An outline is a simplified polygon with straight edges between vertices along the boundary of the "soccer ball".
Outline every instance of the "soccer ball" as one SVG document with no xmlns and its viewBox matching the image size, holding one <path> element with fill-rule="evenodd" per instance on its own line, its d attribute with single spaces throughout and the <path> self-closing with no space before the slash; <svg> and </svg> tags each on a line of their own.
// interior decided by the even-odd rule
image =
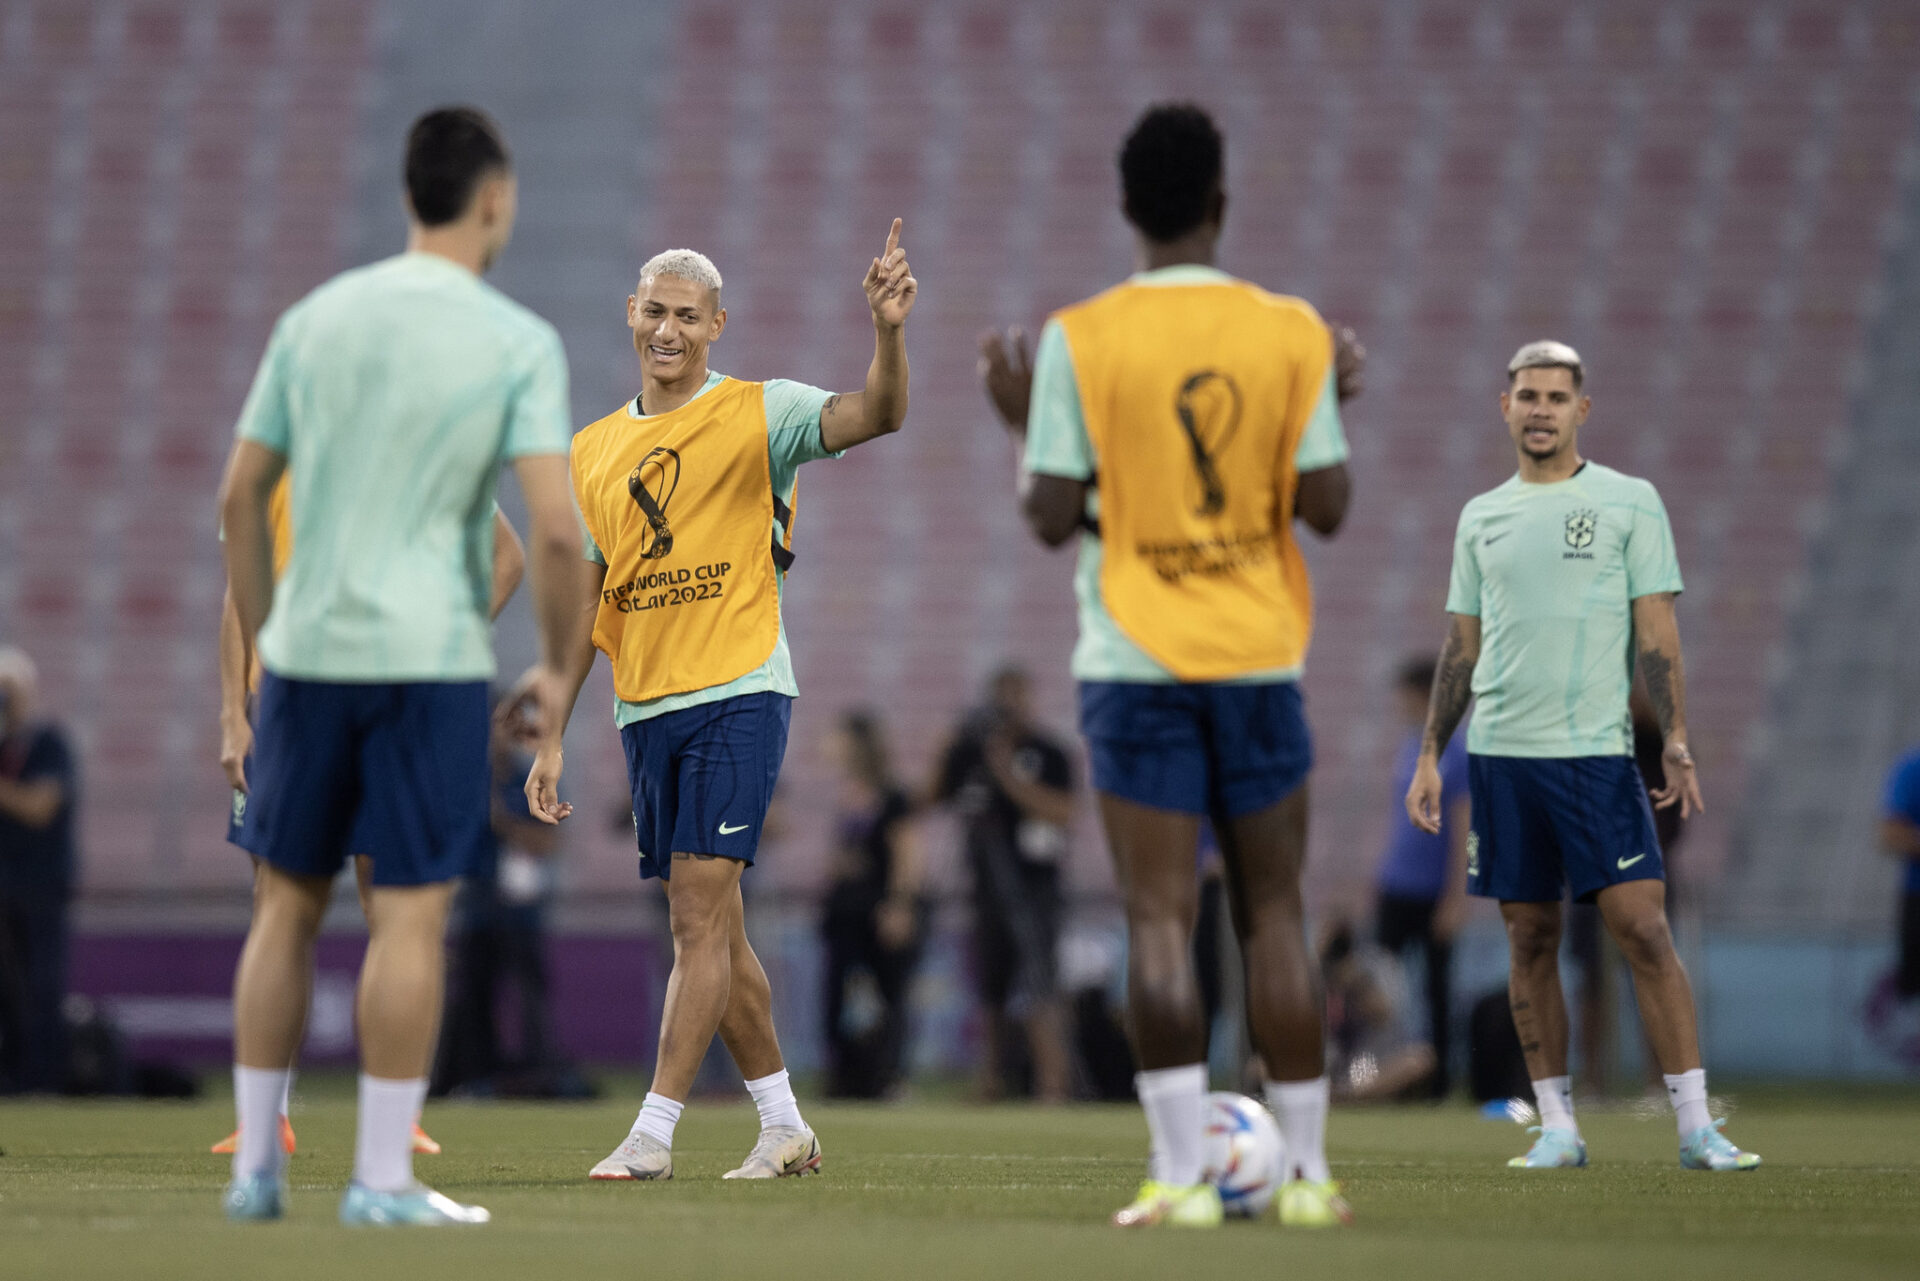
<svg viewBox="0 0 1920 1281">
<path fill-rule="evenodd" d="M 1204 1178 L 1217 1186 L 1226 1215 L 1236 1217 L 1256 1218 L 1267 1209 L 1282 1179 L 1284 1145 L 1278 1125 L 1265 1107 L 1255 1100 L 1232 1092 L 1214 1092 L 1208 1097 Z"/>
</svg>

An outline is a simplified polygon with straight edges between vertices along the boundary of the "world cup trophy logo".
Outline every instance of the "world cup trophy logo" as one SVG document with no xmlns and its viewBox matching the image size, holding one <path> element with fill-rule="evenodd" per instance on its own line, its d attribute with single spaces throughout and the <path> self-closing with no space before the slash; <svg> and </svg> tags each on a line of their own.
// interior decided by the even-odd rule
<svg viewBox="0 0 1920 1281">
<path fill-rule="evenodd" d="M 1237 431 L 1242 407 L 1240 391 L 1232 378 L 1215 370 L 1204 370 L 1187 377 L 1176 396 L 1175 411 L 1187 440 L 1199 488 L 1199 500 L 1195 505 L 1196 515 L 1215 516 L 1224 511 L 1226 500 L 1224 485 L 1216 463 Z"/>
<path fill-rule="evenodd" d="M 656 446 L 629 474 L 628 487 L 630 495 L 639 507 L 649 527 L 642 535 L 642 558 L 659 560 L 670 554 L 673 546 L 673 536 L 666 517 L 666 509 L 677 487 L 681 469 L 680 457 L 676 450 Z"/>
</svg>

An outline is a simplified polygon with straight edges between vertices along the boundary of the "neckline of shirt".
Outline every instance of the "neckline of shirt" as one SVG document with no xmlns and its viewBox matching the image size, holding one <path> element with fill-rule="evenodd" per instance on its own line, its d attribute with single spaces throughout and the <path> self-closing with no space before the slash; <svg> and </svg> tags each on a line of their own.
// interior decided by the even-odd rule
<svg viewBox="0 0 1920 1281">
<path fill-rule="evenodd" d="M 724 374 L 710 370 L 707 378 L 699 390 L 684 404 L 677 408 L 684 408 L 698 400 L 726 378 Z M 638 420 L 659 416 L 643 412 L 640 405 L 640 398 L 638 393 L 623 406 L 630 419 Z"/>
</svg>

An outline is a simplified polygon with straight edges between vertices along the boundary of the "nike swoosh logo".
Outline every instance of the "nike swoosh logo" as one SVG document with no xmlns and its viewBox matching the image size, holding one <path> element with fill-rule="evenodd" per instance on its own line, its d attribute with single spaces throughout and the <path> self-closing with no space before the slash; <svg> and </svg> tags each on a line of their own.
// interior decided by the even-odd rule
<svg viewBox="0 0 1920 1281">
<path fill-rule="evenodd" d="M 1617 870 L 1626 870 L 1645 858 L 1646 856 L 1643 852 L 1631 859 L 1616 859 Z"/>
<path fill-rule="evenodd" d="M 1493 535 L 1483 539 L 1482 546 L 1490 546 L 1508 535 L 1504 532 L 1502 533 Z"/>
<path fill-rule="evenodd" d="M 745 830 L 749 826 L 745 824 L 730 826 L 723 822 L 718 829 L 720 835 L 730 835 Z"/>
</svg>

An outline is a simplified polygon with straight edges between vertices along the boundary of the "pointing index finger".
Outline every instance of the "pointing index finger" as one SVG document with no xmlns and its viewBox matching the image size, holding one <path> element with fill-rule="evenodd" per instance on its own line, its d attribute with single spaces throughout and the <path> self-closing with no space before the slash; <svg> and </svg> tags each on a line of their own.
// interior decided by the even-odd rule
<svg viewBox="0 0 1920 1281">
<path fill-rule="evenodd" d="M 896 249 L 899 243 L 903 221 L 900 217 L 896 217 L 892 222 L 885 248 L 881 257 L 883 261 Z"/>
</svg>

